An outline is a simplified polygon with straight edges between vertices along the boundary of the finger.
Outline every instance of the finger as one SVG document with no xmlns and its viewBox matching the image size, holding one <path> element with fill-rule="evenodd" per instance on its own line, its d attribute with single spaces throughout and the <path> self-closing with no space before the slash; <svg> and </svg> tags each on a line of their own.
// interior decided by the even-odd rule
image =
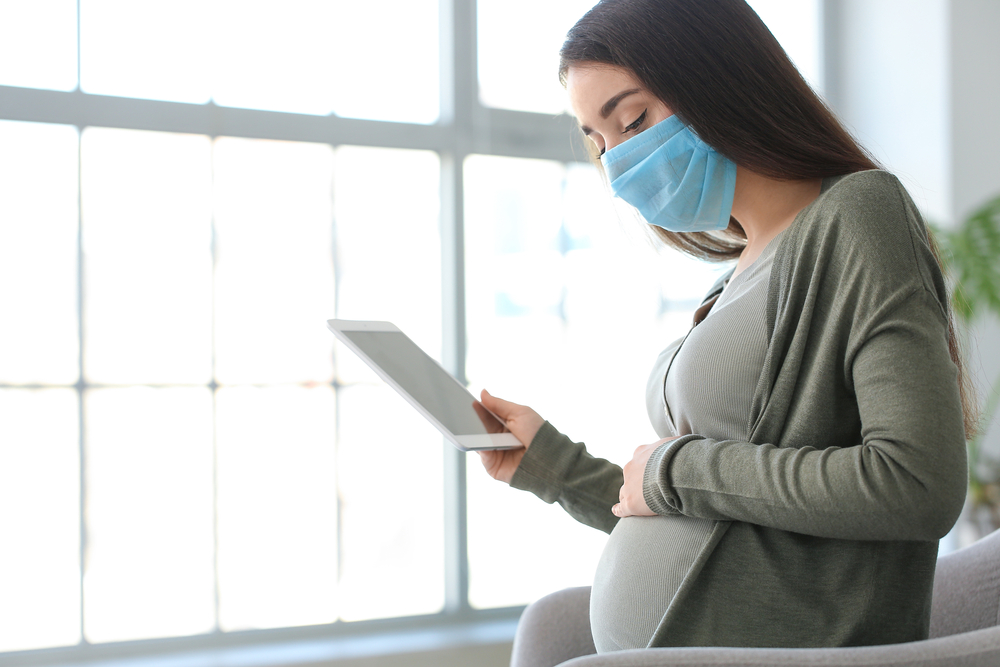
<svg viewBox="0 0 1000 667">
<path fill-rule="evenodd" d="M 482 450 L 477 452 L 479 455 L 484 468 L 489 475 L 495 479 L 499 479 L 497 475 L 501 462 L 497 456 L 497 452 L 493 450 Z"/>
<path fill-rule="evenodd" d="M 483 389 L 481 393 L 481 398 L 482 402 L 488 409 L 499 417 L 505 420 L 510 419 L 515 411 L 523 406 L 491 395 L 487 390 Z"/>
<path fill-rule="evenodd" d="M 619 503 L 612 507 L 613 514 L 620 518 L 624 518 L 632 516 L 631 512 L 627 509 L 624 503 Z"/>
<path fill-rule="evenodd" d="M 477 452 L 479 455 L 484 466 L 488 471 L 492 469 L 495 463 L 495 452 L 491 450 L 482 450 Z"/>
</svg>

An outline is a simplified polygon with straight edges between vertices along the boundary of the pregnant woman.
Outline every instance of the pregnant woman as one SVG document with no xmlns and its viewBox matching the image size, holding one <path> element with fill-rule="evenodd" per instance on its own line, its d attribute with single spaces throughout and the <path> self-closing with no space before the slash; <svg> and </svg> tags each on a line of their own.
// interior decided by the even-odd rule
<svg viewBox="0 0 1000 667">
<path fill-rule="evenodd" d="M 592 456 L 529 408 L 482 393 L 482 403 L 506 421 L 524 449 L 480 453 L 489 475 L 563 506 L 577 520 L 611 533 L 591 588 L 590 625 L 597 651 L 666 646 L 829 647 L 907 642 L 926 638 L 938 539 L 947 533 L 960 513 L 966 493 L 965 436 L 972 426 L 944 281 L 925 223 L 898 179 L 877 167 L 808 86 L 768 30 L 743 0 L 602 0 L 574 26 L 562 48 L 560 75 L 583 133 L 591 140 L 614 193 L 635 207 L 665 243 L 706 260 L 737 260 L 735 266 L 706 296 L 686 337 L 668 346 L 655 362 L 647 387 L 647 409 L 660 441 L 639 447 L 624 468 Z"/>
</svg>

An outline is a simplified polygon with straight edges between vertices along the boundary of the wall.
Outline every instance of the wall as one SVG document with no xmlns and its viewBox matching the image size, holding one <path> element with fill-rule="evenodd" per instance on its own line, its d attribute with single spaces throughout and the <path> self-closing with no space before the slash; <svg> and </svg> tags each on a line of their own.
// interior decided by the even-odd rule
<svg viewBox="0 0 1000 667">
<path fill-rule="evenodd" d="M 950 121 L 947 24 L 948 0 L 827 0 L 825 11 L 825 87 L 827 99 L 856 136 L 886 168 L 899 176 L 925 214 L 940 221 L 949 217 L 951 204 L 948 178 L 951 166 L 948 128 Z"/>
<path fill-rule="evenodd" d="M 943 225 L 953 225 L 990 198 L 1000 193 L 1000 2 L 995 0 L 824 0 L 825 89 L 828 101 L 860 139 L 887 168 L 899 176 L 927 217 Z M 976 324 L 968 334 L 969 367 L 982 397 L 1000 375 L 1000 323 L 991 319 Z M 1000 428 L 995 419 L 987 433 L 986 448 L 1000 456 Z"/>
<path fill-rule="evenodd" d="M 950 125 L 953 168 L 951 177 L 952 210 L 957 219 L 962 219 L 990 198 L 1000 195 L 1000 3 L 995 0 L 952 0 L 950 16 L 950 34 L 952 42 L 950 75 L 951 83 L 952 121 Z M 985 397 L 1000 378 L 1000 324 L 995 317 L 990 317 L 973 327 L 969 337 L 972 368 L 981 395 Z M 1000 459 L 1000 419 L 995 418 L 986 426 L 985 451 Z"/>
</svg>

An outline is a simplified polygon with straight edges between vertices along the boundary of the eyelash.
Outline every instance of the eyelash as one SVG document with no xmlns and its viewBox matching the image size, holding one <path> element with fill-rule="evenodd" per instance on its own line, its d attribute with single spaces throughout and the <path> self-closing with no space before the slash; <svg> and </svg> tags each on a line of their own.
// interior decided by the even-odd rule
<svg viewBox="0 0 1000 667">
<path fill-rule="evenodd" d="M 637 130 L 641 126 L 645 119 L 647 114 L 648 109 L 646 109 L 640 115 L 637 119 L 625 127 L 623 134 L 633 131 Z M 598 156 L 603 156 L 607 150 L 602 148 Z"/>
<path fill-rule="evenodd" d="M 646 117 L 648 110 L 644 110 L 640 116 L 632 123 L 625 127 L 625 131 L 623 134 L 628 132 L 637 130 L 642 124 Z"/>
</svg>

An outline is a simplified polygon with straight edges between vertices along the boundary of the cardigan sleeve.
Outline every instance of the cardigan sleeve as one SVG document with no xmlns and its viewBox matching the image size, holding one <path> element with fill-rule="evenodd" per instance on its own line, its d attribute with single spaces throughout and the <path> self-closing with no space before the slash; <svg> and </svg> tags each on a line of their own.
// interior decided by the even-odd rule
<svg viewBox="0 0 1000 667">
<path fill-rule="evenodd" d="M 820 537 L 868 540 L 937 540 L 949 531 L 964 504 L 967 481 L 965 443 L 955 367 L 947 349 L 947 327 L 935 296 L 920 288 L 878 321 L 855 352 L 850 369 L 862 426 L 860 444 L 814 447 L 805 442 L 790 446 L 713 440 L 693 434 L 660 446 L 646 465 L 643 494 L 652 511 L 662 514 L 680 513 L 701 518 L 741 521 Z"/>
<path fill-rule="evenodd" d="M 547 503 L 558 502 L 574 519 L 610 534 L 619 519 L 611 513 L 611 508 L 618 500 L 623 481 L 622 468 L 604 459 L 597 458 L 588 453 L 583 443 L 575 443 L 546 421 L 528 447 L 510 482 L 511 487 L 532 492 Z"/>
</svg>

